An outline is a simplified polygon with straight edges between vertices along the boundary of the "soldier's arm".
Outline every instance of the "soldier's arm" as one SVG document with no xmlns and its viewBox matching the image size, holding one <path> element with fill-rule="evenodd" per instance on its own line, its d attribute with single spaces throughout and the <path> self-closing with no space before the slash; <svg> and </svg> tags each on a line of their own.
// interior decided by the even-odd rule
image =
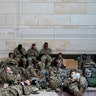
<svg viewBox="0 0 96 96">
<path fill-rule="evenodd" d="M 47 51 L 47 53 L 49 56 L 52 52 L 53 51 L 49 48 Z"/>
<path fill-rule="evenodd" d="M 16 57 L 21 58 L 21 56 L 17 49 L 14 49 L 14 52 L 13 52 Z"/>
<path fill-rule="evenodd" d="M 28 57 L 32 56 L 32 53 L 30 48 L 27 52 Z"/>
<path fill-rule="evenodd" d="M 26 50 L 27 49 L 23 48 L 23 54 L 26 55 Z"/>
<path fill-rule="evenodd" d="M 39 51 L 37 49 L 35 52 L 35 56 L 39 56 Z"/>
<path fill-rule="evenodd" d="M 41 49 L 40 54 L 43 55 L 45 54 L 44 49 Z"/>
<path fill-rule="evenodd" d="M 82 67 L 82 59 L 78 64 L 78 69 L 82 70 L 81 65 Z"/>
</svg>

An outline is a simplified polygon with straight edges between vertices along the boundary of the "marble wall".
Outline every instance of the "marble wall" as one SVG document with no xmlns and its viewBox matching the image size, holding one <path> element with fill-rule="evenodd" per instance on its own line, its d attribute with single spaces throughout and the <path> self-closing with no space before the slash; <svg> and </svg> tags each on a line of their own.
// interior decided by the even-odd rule
<svg viewBox="0 0 96 96">
<path fill-rule="evenodd" d="M 95 54 L 96 52 L 96 4 L 96 0 L 0 0 L 0 48 L 0 58 L 7 57 L 7 54 L 11 51 L 21 42 L 26 49 L 26 50 L 30 47 L 32 43 L 36 43 L 39 50 L 41 49 L 44 42 L 48 42 L 50 47 L 53 49 L 53 53 L 63 52 L 65 54 L 78 54 L 82 53 Z"/>
</svg>

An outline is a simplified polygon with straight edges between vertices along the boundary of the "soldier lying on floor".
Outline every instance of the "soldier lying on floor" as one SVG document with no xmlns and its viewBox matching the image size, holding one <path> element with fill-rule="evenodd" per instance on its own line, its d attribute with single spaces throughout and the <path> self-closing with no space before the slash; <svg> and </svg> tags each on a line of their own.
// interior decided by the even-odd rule
<svg viewBox="0 0 96 96">
<path fill-rule="evenodd" d="M 76 71 L 76 70 L 72 70 L 71 74 L 71 78 L 64 80 L 64 85 L 67 89 L 68 87 L 69 92 L 73 94 L 73 96 L 82 96 L 82 95 L 85 90 L 87 85 L 86 86 L 87 83 L 86 78 L 80 75 L 81 74 Z"/>
<path fill-rule="evenodd" d="M 1 80 L 2 78 L 3 83 L 8 83 L 9 85 L 9 86 L 15 83 L 17 83 L 17 81 L 21 81 L 21 77 L 20 74 L 15 75 L 11 69 L 10 67 L 7 67 L 3 69 L 0 74 L 1 76 Z"/>
<path fill-rule="evenodd" d="M 25 80 L 27 81 L 22 82 L 18 85 L 10 86 L 9 87 L 0 89 L 0 96 L 16 96 L 29 95 L 33 92 L 36 93 L 38 93 L 38 88 L 32 86 L 30 81 L 29 80 Z"/>
</svg>

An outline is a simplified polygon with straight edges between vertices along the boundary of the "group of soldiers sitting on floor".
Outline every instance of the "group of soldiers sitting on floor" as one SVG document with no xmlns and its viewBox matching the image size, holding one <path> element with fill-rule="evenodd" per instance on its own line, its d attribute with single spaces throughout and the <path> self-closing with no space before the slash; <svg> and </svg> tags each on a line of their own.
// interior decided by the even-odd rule
<svg viewBox="0 0 96 96">
<path fill-rule="evenodd" d="M 86 67 L 94 67 L 96 66 L 95 63 L 91 63 L 94 62 L 89 58 L 85 58 L 87 57 L 85 53 L 83 57 L 79 62 L 79 69 L 66 69 L 66 65 L 63 64 L 63 58 L 64 60 L 62 53 L 60 53 L 54 58 L 51 57 L 52 50 L 48 47 L 48 43 L 46 42 L 45 41 L 44 46 L 40 51 L 40 53 L 38 50 L 35 43 L 33 43 L 30 49 L 26 52 L 25 47 L 24 49 L 20 43 L 17 48 L 14 49 L 13 53 L 9 53 L 9 57 L 4 61 L 1 64 L 0 78 L 1 78 L 3 83 L 8 83 L 9 85 L 9 87 L 1 89 L 0 90 L 0 96 L 15 96 L 28 95 L 34 93 L 38 93 L 39 90 L 45 89 L 48 91 L 52 90 L 59 91 L 67 89 L 74 96 L 82 96 L 87 87 L 87 82 L 85 77 L 84 76 Z"/>
</svg>

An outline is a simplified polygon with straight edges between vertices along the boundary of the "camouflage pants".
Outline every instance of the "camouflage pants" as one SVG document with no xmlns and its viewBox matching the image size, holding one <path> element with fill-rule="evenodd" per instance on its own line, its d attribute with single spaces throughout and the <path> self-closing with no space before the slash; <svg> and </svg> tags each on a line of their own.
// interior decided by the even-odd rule
<svg viewBox="0 0 96 96">
<path fill-rule="evenodd" d="M 46 62 L 46 59 L 48 61 L 47 64 L 48 67 L 49 65 L 50 67 L 52 60 L 51 56 L 47 55 L 43 55 L 41 58 L 42 63 L 43 62 Z"/>
<path fill-rule="evenodd" d="M 23 93 L 22 86 L 18 85 L 14 86 L 7 87 L 6 89 L 1 89 L 0 92 L 0 96 L 21 96 Z"/>
<path fill-rule="evenodd" d="M 0 96 L 20 96 L 25 95 L 29 96 L 32 91 L 33 91 L 33 87 L 31 86 L 27 86 L 15 85 L 16 86 L 12 86 L 2 89 L 4 88 L 0 89 Z"/>
<path fill-rule="evenodd" d="M 33 57 L 28 57 L 28 63 L 31 64 L 32 62 L 33 59 L 36 63 L 36 59 L 37 60 L 35 56 L 31 56 Z"/>
<path fill-rule="evenodd" d="M 81 89 L 82 93 L 85 91 L 88 86 L 88 83 L 85 77 L 81 76 L 80 78 L 79 85 L 79 89 Z"/>
<path fill-rule="evenodd" d="M 44 70 L 45 68 L 45 63 L 43 62 L 39 62 L 37 65 L 39 66 L 40 70 Z"/>
<path fill-rule="evenodd" d="M 73 83 L 68 87 L 70 88 L 68 88 L 71 93 L 73 93 L 74 96 L 82 96 L 82 94 L 79 89 L 78 84 L 77 82 Z"/>
<path fill-rule="evenodd" d="M 18 62 L 18 66 L 21 66 L 25 68 L 27 60 L 25 59 L 27 58 L 16 58 L 17 62 Z"/>
<path fill-rule="evenodd" d="M 52 89 L 54 89 L 58 88 L 61 82 L 57 77 L 51 76 L 48 78 L 49 83 L 49 87 Z"/>
</svg>

